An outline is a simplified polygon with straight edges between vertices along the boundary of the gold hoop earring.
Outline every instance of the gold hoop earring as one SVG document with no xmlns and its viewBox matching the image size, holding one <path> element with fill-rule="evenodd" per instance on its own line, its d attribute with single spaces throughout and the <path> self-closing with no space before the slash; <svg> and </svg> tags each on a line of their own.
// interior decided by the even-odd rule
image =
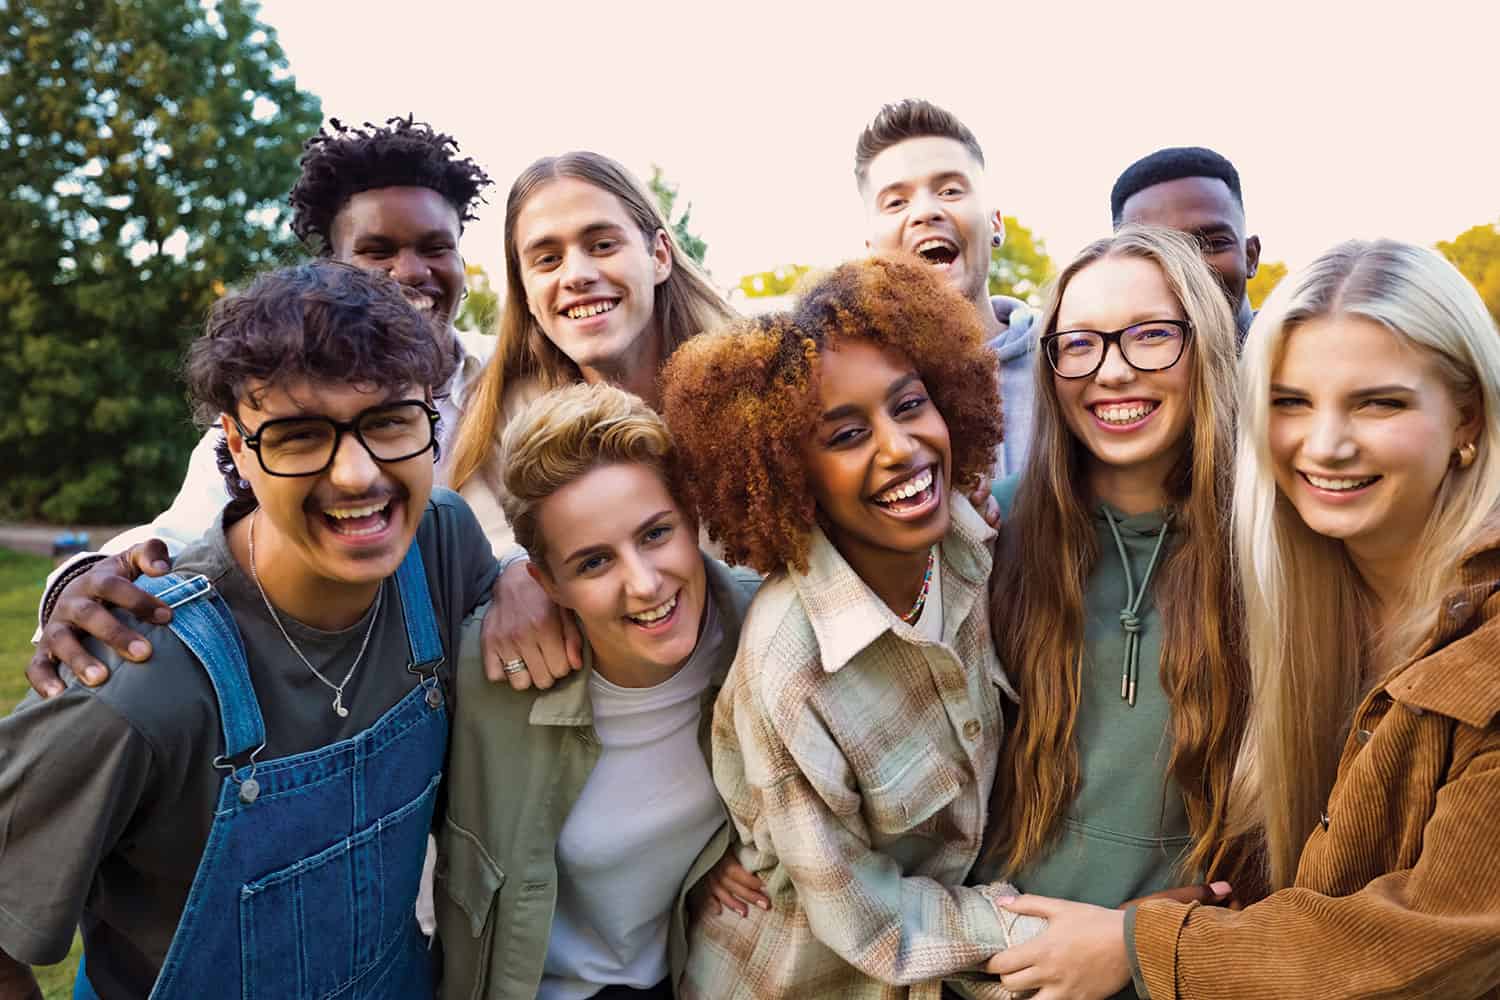
<svg viewBox="0 0 1500 1000">
<path fill-rule="evenodd" d="M 1473 442 L 1466 442 L 1455 449 L 1455 457 L 1458 468 L 1463 469 L 1468 469 L 1473 463 L 1477 456 L 1477 445 Z"/>
</svg>

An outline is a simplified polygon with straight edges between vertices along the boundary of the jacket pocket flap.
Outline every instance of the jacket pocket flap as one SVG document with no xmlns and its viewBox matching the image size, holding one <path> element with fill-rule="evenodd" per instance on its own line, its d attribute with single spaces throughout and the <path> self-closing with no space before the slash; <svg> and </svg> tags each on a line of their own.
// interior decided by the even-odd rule
<svg viewBox="0 0 1500 1000">
<path fill-rule="evenodd" d="M 867 812 L 874 828 L 888 834 L 911 831 L 930 819 L 958 796 L 962 789 L 962 773 L 931 745 L 922 747 L 898 773 L 877 787 L 869 789 L 864 796 Z"/>
<path fill-rule="evenodd" d="M 505 875 L 474 834 L 453 821 L 451 817 L 445 817 L 438 843 L 439 849 L 435 880 L 441 884 L 447 896 L 468 918 L 472 935 L 477 938 L 481 935 L 492 910 L 495 898 L 504 885 Z"/>
</svg>

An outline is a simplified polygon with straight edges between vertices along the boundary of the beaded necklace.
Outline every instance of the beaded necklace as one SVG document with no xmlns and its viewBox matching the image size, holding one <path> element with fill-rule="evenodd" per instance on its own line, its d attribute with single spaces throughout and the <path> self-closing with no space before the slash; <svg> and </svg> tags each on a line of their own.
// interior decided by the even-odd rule
<svg viewBox="0 0 1500 1000">
<path fill-rule="evenodd" d="M 902 622 L 912 626 L 921 616 L 929 592 L 932 575 L 934 571 L 936 547 L 929 549 L 928 559 L 922 585 L 919 595 L 910 610 L 899 616 Z"/>
</svg>

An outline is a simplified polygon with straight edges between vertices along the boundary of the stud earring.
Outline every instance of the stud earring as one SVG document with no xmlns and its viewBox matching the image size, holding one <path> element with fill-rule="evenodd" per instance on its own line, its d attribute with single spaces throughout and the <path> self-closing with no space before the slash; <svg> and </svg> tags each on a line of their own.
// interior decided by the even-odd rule
<svg viewBox="0 0 1500 1000">
<path fill-rule="evenodd" d="M 1461 469 L 1468 469 L 1473 463 L 1477 456 L 1477 445 L 1471 441 L 1459 446 L 1454 453 L 1457 466 Z"/>
<path fill-rule="evenodd" d="M 993 247 L 998 249 L 1003 245 L 1004 239 L 1003 235 L 999 233 L 996 233 L 991 235 L 991 242 Z"/>
</svg>

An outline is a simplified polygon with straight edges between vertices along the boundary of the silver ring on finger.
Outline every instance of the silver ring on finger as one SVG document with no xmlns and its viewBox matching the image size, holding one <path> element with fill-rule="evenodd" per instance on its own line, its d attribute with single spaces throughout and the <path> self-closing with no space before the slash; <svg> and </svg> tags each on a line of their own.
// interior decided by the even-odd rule
<svg viewBox="0 0 1500 1000">
<path fill-rule="evenodd" d="M 527 668 L 525 661 L 520 658 L 503 661 L 502 669 L 505 676 L 512 676 L 526 672 Z"/>
</svg>

